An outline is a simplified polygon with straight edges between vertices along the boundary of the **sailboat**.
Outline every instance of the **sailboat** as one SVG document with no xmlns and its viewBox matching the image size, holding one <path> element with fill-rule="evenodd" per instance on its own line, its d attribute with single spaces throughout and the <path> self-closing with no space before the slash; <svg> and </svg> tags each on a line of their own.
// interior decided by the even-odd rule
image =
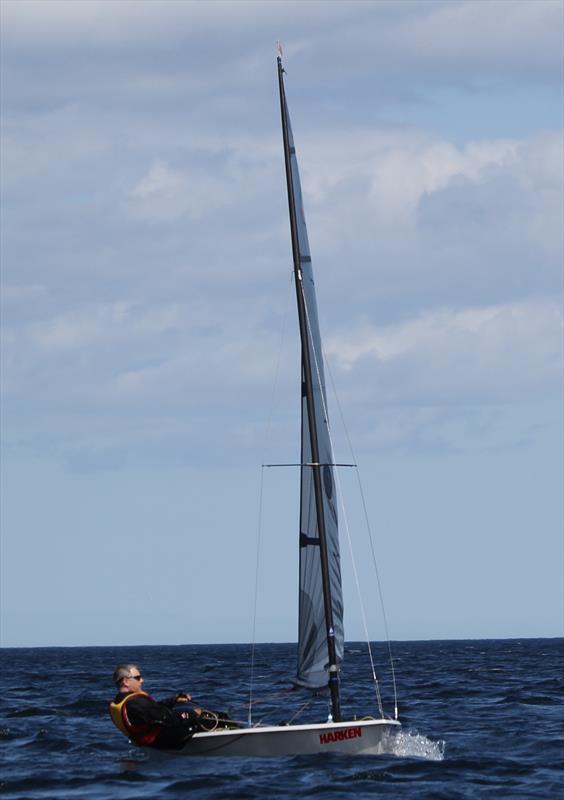
<svg viewBox="0 0 564 800">
<path fill-rule="evenodd" d="M 311 692 L 329 691 L 331 711 L 327 721 L 309 724 L 261 725 L 196 733 L 177 754 L 195 756 L 280 756 L 323 753 L 378 754 L 384 751 L 386 741 L 401 729 L 399 719 L 385 717 L 382 711 L 379 718 L 344 719 L 341 710 L 339 673 L 344 651 L 343 607 L 339 547 L 337 505 L 334 471 L 335 465 L 329 431 L 323 361 L 314 283 L 296 154 L 286 99 L 282 61 L 278 55 L 277 65 L 295 284 L 301 344 L 302 395 L 299 560 L 300 580 L 298 662 L 295 685 Z"/>
</svg>

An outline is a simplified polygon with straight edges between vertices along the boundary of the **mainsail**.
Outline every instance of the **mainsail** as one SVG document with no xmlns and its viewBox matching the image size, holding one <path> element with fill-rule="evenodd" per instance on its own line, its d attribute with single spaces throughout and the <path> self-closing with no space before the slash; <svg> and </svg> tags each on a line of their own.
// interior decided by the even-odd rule
<svg viewBox="0 0 564 800">
<path fill-rule="evenodd" d="M 285 140 L 288 188 L 298 300 L 303 310 L 305 319 L 301 321 L 302 349 L 302 422 L 301 455 L 299 626 L 297 684 L 312 689 L 324 688 L 330 683 L 331 657 L 333 661 L 332 683 L 337 683 L 336 666 L 342 661 L 344 646 L 343 613 L 336 490 L 333 472 L 334 461 L 329 432 L 323 361 L 313 274 L 301 190 L 298 166 L 283 84 L 281 63 L 279 59 L 281 107 Z M 325 582 L 322 562 L 325 557 Z"/>
</svg>

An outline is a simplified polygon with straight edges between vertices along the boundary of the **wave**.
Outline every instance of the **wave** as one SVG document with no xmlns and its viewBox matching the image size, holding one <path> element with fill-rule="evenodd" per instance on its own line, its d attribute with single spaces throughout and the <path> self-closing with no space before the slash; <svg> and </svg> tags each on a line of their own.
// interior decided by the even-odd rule
<svg viewBox="0 0 564 800">
<path fill-rule="evenodd" d="M 398 757 L 416 758 L 431 761 L 440 761 L 444 760 L 444 753 L 446 744 L 444 740 L 432 740 L 425 736 L 415 731 L 401 731 L 389 737 L 385 746 L 384 753 Z"/>
</svg>

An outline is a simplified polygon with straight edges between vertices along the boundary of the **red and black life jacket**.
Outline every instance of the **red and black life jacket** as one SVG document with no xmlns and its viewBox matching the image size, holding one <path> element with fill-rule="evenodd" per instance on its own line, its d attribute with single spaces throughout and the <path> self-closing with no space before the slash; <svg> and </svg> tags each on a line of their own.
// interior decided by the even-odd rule
<svg viewBox="0 0 564 800">
<path fill-rule="evenodd" d="M 142 691 L 138 691 L 125 695 L 121 701 L 117 702 L 114 701 L 109 704 L 109 709 L 112 720 L 118 729 L 138 746 L 147 746 L 153 744 L 157 738 L 162 728 L 161 724 L 148 722 L 147 723 L 133 724 L 130 720 L 127 714 L 127 703 L 132 699 L 139 696 L 146 697 L 151 700 L 154 699 L 147 693 Z"/>
</svg>

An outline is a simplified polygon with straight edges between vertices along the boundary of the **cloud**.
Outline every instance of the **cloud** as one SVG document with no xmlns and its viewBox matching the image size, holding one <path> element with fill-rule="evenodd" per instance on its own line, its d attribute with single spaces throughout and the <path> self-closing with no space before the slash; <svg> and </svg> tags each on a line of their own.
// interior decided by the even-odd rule
<svg viewBox="0 0 564 800">
<path fill-rule="evenodd" d="M 530 301 L 525 303 L 457 310 L 449 309 L 428 312 L 401 323 L 378 328 L 367 322 L 331 335 L 326 348 L 329 356 L 351 378 L 372 387 L 373 395 L 369 402 L 447 405 L 458 402 L 493 403 L 517 403 L 546 397 L 548 393 L 558 394 L 562 367 L 562 315 L 560 305 L 553 301 Z M 387 374 L 392 370 L 398 381 L 390 380 Z M 364 382 L 372 370 L 373 378 L 369 383 Z"/>
<path fill-rule="evenodd" d="M 373 406 L 398 407 L 376 441 L 400 444 L 406 436 L 415 441 L 421 423 L 447 443 L 471 404 L 494 405 L 536 401 L 557 390 L 560 332 L 557 300 L 561 239 L 560 137 L 553 135 L 520 140 L 474 141 L 462 147 L 426 134 L 351 130 L 314 141 L 305 136 L 303 151 L 305 199 L 329 355 L 336 363 L 347 404 L 369 432 L 374 421 Z M 43 423 L 26 423 L 26 415 L 49 421 L 50 436 L 58 436 L 77 464 L 77 449 L 95 450 L 91 464 L 110 463 L 120 450 L 174 451 L 182 440 L 187 453 L 212 440 L 218 413 L 226 427 L 224 433 L 254 445 L 259 432 L 249 400 L 267 402 L 277 346 L 281 284 L 290 267 L 287 225 L 281 186 L 279 142 L 241 138 L 224 151 L 214 140 L 174 156 L 180 167 L 156 158 L 140 175 L 119 181 L 112 211 L 133 240 L 102 259 L 99 242 L 92 240 L 92 257 L 83 262 L 80 253 L 65 254 L 72 241 L 59 237 L 54 254 L 64 270 L 51 270 L 39 307 L 35 289 L 29 293 L 28 315 L 8 319 L 2 343 L 7 374 L 4 392 L 16 442 L 41 440 Z M 114 297 L 97 301 L 80 296 L 85 284 L 94 294 L 112 285 Z M 293 369 L 285 366 L 285 390 L 292 408 Z M 81 430 L 84 418 L 106 420 L 90 427 L 91 435 Z M 286 282 L 284 304 L 291 302 L 292 287 Z M 276 433 L 285 440 L 285 420 Z M 182 432 L 175 440 L 172 419 Z M 14 295 L 26 296 L 25 284 Z M 110 270 L 100 268 L 109 257 Z M 78 281 L 71 295 L 69 281 Z"/>
<path fill-rule="evenodd" d="M 156 222 L 174 220 L 181 217 L 187 216 L 193 219 L 198 219 L 228 203 L 236 190 L 228 176 L 222 177 L 211 175 L 194 164 L 189 171 L 174 170 L 165 162 L 158 160 L 151 165 L 148 171 L 129 191 L 127 210 L 132 218 Z"/>
<path fill-rule="evenodd" d="M 402 224 L 415 219 L 414 213 L 424 197 L 444 189 L 454 181 L 465 180 L 472 183 L 484 182 L 493 169 L 506 170 L 517 161 L 520 142 L 508 140 L 495 140 L 470 142 L 460 148 L 447 141 L 418 133 L 397 131 L 340 130 L 338 137 L 329 133 L 321 144 L 306 140 L 305 146 L 308 150 L 308 164 L 304 174 L 308 182 L 308 191 L 315 203 L 319 204 L 338 187 L 353 183 L 360 183 L 365 179 L 366 199 L 384 227 L 395 222 Z M 333 166 L 329 172 L 321 166 L 328 163 Z M 557 159 L 557 148 L 553 147 L 553 156 Z M 345 151 L 342 147 L 343 140 L 348 143 Z"/>
<path fill-rule="evenodd" d="M 543 73 L 558 82 L 557 70 L 562 55 L 559 34 L 562 29 L 562 18 L 558 4 L 550 2 L 507 2 L 495 0 L 486 4 L 470 2 L 423 4 L 418 15 L 406 14 L 398 26 L 397 35 L 411 67 L 414 60 L 431 62 L 444 68 L 450 67 L 450 79 L 473 63 L 473 75 L 486 74 L 497 67 L 509 74 L 519 74 L 531 79 Z"/>
<path fill-rule="evenodd" d="M 564 146 L 561 134 L 542 134 L 526 140 L 472 140 L 460 148 L 449 141 L 428 135 L 352 129 L 316 142 L 307 136 L 299 154 L 305 166 L 303 183 L 312 250 L 318 271 L 323 268 L 332 291 L 339 292 L 338 284 L 346 277 L 349 297 L 334 308 L 343 320 L 358 312 L 375 320 L 386 319 L 391 309 L 403 308 L 403 313 L 416 314 L 424 306 L 488 305 L 527 298 L 531 292 L 545 297 L 561 290 L 563 194 L 562 183 Z"/>
<path fill-rule="evenodd" d="M 415 67 L 442 70 L 448 80 L 471 68 L 474 75 L 498 68 L 534 79 L 543 75 L 558 81 L 556 71 L 561 55 L 562 16 L 559 4 L 548 0 L 491 0 L 486 4 L 465 0 L 455 3 L 445 0 L 429 0 L 425 2 L 336 2 L 324 5 L 306 0 L 283 2 L 256 3 L 251 0 L 217 0 L 212 4 L 196 2 L 170 2 L 118 0 L 110 4 L 92 0 L 70 3 L 63 0 L 7 0 L 2 5 L 5 42 L 12 47 L 75 48 L 77 40 L 83 46 L 118 51 L 135 45 L 147 48 L 175 47 L 198 43 L 204 38 L 215 45 L 221 37 L 225 52 L 233 52 L 239 42 L 258 38 L 274 30 L 284 39 L 287 57 L 298 53 L 315 64 L 323 54 L 323 68 L 333 69 L 331 56 L 356 41 L 350 54 L 354 63 L 386 64 L 388 75 L 398 71 L 412 72 Z M 270 33 L 270 45 L 274 51 L 275 34 Z"/>
<path fill-rule="evenodd" d="M 209 446 L 220 417 L 224 436 L 239 437 L 250 447 L 263 416 L 278 346 L 280 320 L 292 300 L 291 257 L 271 39 L 284 40 L 288 81 L 323 328 L 351 406 L 368 412 L 374 403 L 396 403 L 399 415 L 409 406 L 417 420 L 432 402 L 435 431 L 457 403 L 462 417 L 469 402 L 510 404 L 554 391 L 556 307 L 560 289 L 562 252 L 562 137 L 545 129 L 545 119 L 531 120 L 531 134 L 492 136 L 491 124 L 513 108 L 506 81 L 552 85 L 561 50 L 553 3 L 522 3 L 119 3 L 3 3 L 3 182 L 4 378 L 5 408 L 12 442 L 42 442 L 64 450 L 150 446 L 164 454 L 183 444 Z M 441 129 L 440 119 L 453 117 L 480 92 L 493 99 L 492 113 L 484 114 L 473 134 L 456 141 Z M 297 355 L 283 367 L 281 395 L 292 408 Z M 402 117 L 422 107 L 431 116 L 424 127 Z M 397 436 L 415 437 L 416 424 L 402 416 Z M 440 99 L 443 86 L 456 87 L 458 106 Z M 288 440 L 284 410 L 279 441 Z"/>
<path fill-rule="evenodd" d="M 317 116 L 332 126 L 336 114 L 349 115 L 354 97 L 357 116 L 370 119 L 393 112 L 403 123 L 413 107 L 428 108 L 437 103 L 437 90 L 454 88 L 465 96 L 465 102 L 450 108 L 451 116 L 468 114 L 477 95 L 507 97 L 508 86 L 545 87 L 558 90 L 562 68 L 562 17 L 558 3 L 551 0 L 491 0 L 487 3 L 444 0 L 366 3 L 361 1 L 321 3 L 314 0 L 257 2 L 241 0 L 216 0 L 212 3 L 139 0 L 60 2 L 53 0 L 8 0 L 1 5 L 5 107 L 29 110 L 56 108 L 71 103 L 95 108 L 98 116 L 111 106 L 112 115 L 134 108 L 141 117 L 151 107 L 151 125 L 158 124 L 163 112 L 173 112 L 179 119 L 194 111 L 202 122 L 213 113 L 217 127 L 248 128 L 248 98 L 267 104 L 274 84 L 274 41 L 283 39 L 292 83 L 299 87 L 294 103 L 307 105 L 308 87 L 317 86 Z M 530 99 L 532 92 L 515 98 L 512 104 L 520 107 Z M 187 131 L 185 124 L 168 130 Z M 254 120 L 264 131 L 264 118 Z"/>
</svg>

